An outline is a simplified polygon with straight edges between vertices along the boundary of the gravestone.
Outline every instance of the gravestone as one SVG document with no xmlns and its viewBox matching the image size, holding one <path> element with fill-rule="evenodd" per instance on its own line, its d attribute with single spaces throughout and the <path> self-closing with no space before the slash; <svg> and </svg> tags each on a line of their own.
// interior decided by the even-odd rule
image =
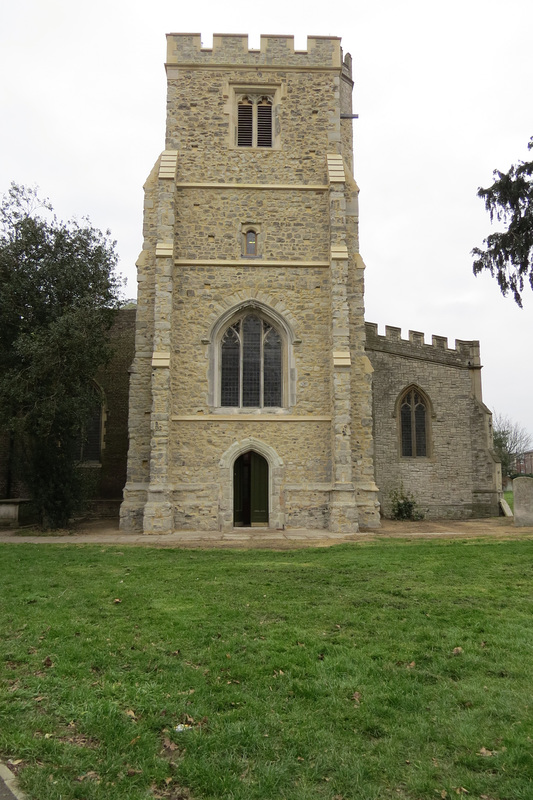
<svg viewBox="0 0 533 800">
<path fill-rule="evenodd" d="M 533 478 L 527 477 L 522 477 L 513 479 L 514 511 L 514 524 L 519 527 L 528 526 L 533 526 Z"/>
</svg>

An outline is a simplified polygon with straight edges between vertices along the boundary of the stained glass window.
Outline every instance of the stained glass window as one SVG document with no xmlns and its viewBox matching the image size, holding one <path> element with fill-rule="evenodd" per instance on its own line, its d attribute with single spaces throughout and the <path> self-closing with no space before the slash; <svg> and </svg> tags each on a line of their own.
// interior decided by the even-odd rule
<svg viewBox="0 0 533 800">
<path fill-rule="evenodd" d="M 222 358 L 222 373 L 223 377 L 221 399 L 221 405 L 226 406 L 239 406 L 240 346 L 240 338 L 239 334 L 240 326 L 240 322 L 234 326 L 227 329 L 223 337 L 222 342 L 221 354 Z"/>
<path fill-rule="evenodd" d="M 278 331 L 265 320 L 255 314 L 246 314 L 225 331 L 221 341 L 221 406 L 236 407 L 274 407 L 282 405 L 282 339 Z"/>
<path fill-rule="evenodd" d="M 405 394 L 402 400 L 400 408 L 401 448 L 402 457 L 420 457 L 427 456 L 427 403 L 422 395 L 411 387 Z"/>
</svg>

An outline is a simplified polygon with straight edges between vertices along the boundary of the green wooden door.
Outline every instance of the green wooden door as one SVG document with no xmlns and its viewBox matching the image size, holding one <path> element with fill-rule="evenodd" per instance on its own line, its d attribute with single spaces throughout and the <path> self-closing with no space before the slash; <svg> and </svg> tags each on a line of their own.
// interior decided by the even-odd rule
<svg viewBox="0 0 533 800">
<path fill-rule="evenodd" d="M 233 485 L 234 497 L 234 527 L 268 526 L 268 485 L 269 481 L 268 468 L 268 463 L 264 458 L 254 451 L 250 451 L 241 455 L 234 463 Z"/>
<path fill-rule="evenodd" d="M 251 526 L 268 526 L 268 464 L 265 458 L 252 450 L 251 455 L 250 505 L 251 512 Z"/>
<path fill-rule="evenodd" d="M 243 491 L 243 468 L 242 457 L 239 457 L 234 463 L 234 527 L 244 526 Z"/>
</svg>

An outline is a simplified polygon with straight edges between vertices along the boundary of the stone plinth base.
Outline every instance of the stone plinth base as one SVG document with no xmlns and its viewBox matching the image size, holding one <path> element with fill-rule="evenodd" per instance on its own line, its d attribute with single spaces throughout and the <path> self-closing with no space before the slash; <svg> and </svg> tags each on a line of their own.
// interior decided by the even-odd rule
<svg viewBox="0 0 533 800">
<path fill-rule="evenodd" d="M 344 487 L 335 488 L 331 491 L 329 511 L 329 531 L 337 533 L 355 533 L 359 531 L 358 518 L 358 512 L 355 500 L 355 493 L 351 484 Z"/>
<path fill-rule="evenodd" d="M 172 503 L 162 499 L 160 500 L 149 500 L 145 505 L 143 519 L 143 532 L 146 534 L 154 534 L 171 533 L 173 529 L 173 512 Z"/>
</svg>

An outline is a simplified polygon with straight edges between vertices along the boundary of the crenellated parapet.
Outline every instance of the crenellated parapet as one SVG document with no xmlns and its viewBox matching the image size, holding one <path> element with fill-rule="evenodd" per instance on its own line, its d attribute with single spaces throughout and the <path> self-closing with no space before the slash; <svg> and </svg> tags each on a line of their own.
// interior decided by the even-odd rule
<svg viewBox="0 0 533 800">
<path fill-rule="evenodd" d="M 385 326 L 385 335 L 378 334 L 378 324 L 366 322 L 366 349 L 398 355 L 408 358 L 440 363 L 466 369 L 481 368 L 479 341 L 455 340 L 455 348 L 449 348 L 447 337 L 433 335 L 431 344 L 426 344 L 424 333 L 410 330 L 407 339 L 403 339 L 401 328 L 390 326 Z"/>
<path fill-rule="evenodd" d="M 213 34 L 213 48 L 202 48 L 200 33 L 169 33 L 167 37 L 167 67 L 190 65 L 217 66 L 280 67 L 342 69 L 351 77 L 351 59 L 348 55 L 343 63 L 340 37 L 308 36 L 307 41 L 307 51 L 294 50 L 294 37 L 289 35 L 260 35 L 260 49 L 248 49 L 248 34 Z"/>
</svg>

